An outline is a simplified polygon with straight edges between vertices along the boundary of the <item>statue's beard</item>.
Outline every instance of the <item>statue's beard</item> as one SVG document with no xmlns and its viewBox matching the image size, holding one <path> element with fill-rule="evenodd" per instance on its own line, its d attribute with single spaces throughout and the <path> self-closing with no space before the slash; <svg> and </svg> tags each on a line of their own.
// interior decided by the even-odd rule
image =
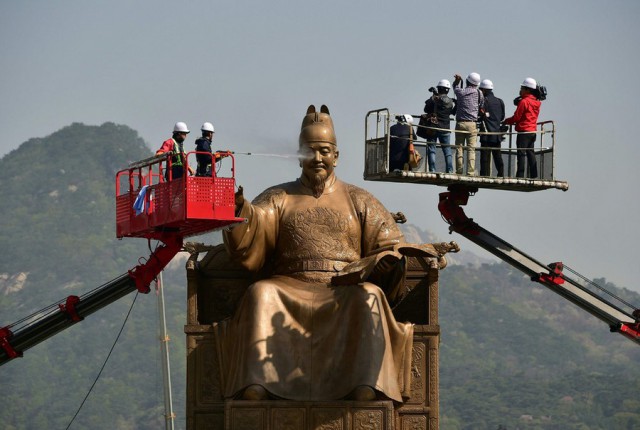
<svg viewBox="0 0 640 430">
<path fill-rule="evenodd" d="M 322 174 L 316 174 L 311 177 L 311 185 L 314 198 L 319 198 L 323 194 L 325 187 L 327 177 Z"/>
</svg>

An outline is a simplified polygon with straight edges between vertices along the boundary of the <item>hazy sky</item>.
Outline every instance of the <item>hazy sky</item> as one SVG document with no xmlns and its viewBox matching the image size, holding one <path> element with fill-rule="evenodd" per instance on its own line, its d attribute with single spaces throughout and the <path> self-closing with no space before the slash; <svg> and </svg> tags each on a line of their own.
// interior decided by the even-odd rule
<svg viewBox="0 0 640 430">
<path fill-rule="evenodd" d="M 133 127 L 155 150 L 169 135 L 175 121 L 185 121 L 194 132 L 186 144 L 189 150 L 202 122 L 211 120 L 216 128 L 215 147 L 243 152 L 294 152 L 302 116 L 309 104 L 328 104 L 333 117 L 341 151 L 339 177 L 371 190 L 393 211 L 404 211 L 410 221 L 481 255 L 481 249 L 457 235 L 449 236 L 437 210 L 438 194 L 446 189 L 427 185 L 382 184 L 362 181 L 364 118 L 368 110 L 386 107 L 397 113 L 419 113 L 428 94 L 426 90 L 440 79 L 475 71 L 494 82 L 496 95 L 505 100 L 509 116 L 514 110 L 512 102 L 524 77 L 532 76 L 548 87 L 549 95 L 539 118 L 557 121 L 557 178 L 569 182 L 570 190 L 525 193 L 481 189 L 466 209 L 468 216 L 542 262 L 561 261 L 588 277 L 604 277 L 619 285 L 640 291 L 640 265 L 635 257 L 639 235 L 637 226 L 640 147 L 634 129 L 640 117 L 636 78 L 640 72 L 638 55 L 640 4 L 637 0 L 564 2 L 560 1 L 492 1 L 475 2 L 415 1 L 391 2 L 361 1 L 163 1 L 0 1 L 0 99 L 1 157 L 32 137 L 44 137 L 73 122 L 98 125 L 108 120 Z M 254 197 L 268 185 L 294 179 L 299 173 L 296 161 L 252 156 L 237 157 L 237 177 L 248 197 Z"/>
</svg>

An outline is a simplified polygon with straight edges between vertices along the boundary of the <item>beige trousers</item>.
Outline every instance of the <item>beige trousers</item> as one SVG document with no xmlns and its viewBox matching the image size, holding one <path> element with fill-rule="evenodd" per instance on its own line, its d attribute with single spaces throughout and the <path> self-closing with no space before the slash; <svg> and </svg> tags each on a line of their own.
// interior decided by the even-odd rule
<svg viewBox="0 0 640 430">
<path fill-rule="evenodd" d="M 475 150 L 477 139 L 477 133 L 478 131 L 476 122 L 467 121 L 456 122 L 456 130 L 463 131 L 455 133 L 456 157 L 456 174 L 464 174 L 463 168 L 464 158 L 464 146 L 467 145 L 467 170 L 466 175 L 475 176 Z"/>
</svg>

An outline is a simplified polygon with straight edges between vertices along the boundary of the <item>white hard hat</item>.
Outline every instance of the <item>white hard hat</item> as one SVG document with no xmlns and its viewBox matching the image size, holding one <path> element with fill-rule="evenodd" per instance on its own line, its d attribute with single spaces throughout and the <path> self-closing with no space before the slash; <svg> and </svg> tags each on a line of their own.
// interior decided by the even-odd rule
<svg viewBox="0 0 640 430">
<path fill-rule="evenodd" d="M 479 88 L 493 90 L 494 88 L 492 81 L 488 79 L 485 79 L 480 83 Z"/>
<path fill-rule="evenodd" d="M 473 72 L 469 74 L 466 79 L 468 83 L 473 84 L 471 85 L 477 86 L 480 84 L 481 78 L 479 74 L 474 72 Z"/>
<path fill-rule="evenodd" d="M 174 126 L 174 130 L 173 128 L 174 133 L 177 132 L 183 132 L 188 133 L 190 132 L 185 122 L 177 122 Z"/>
<path fill-rule="evenodd" d="M 402 115 L 406 123 L 411 124 L 413 124 L 413 118 L 412 116 L 408 114 L 403 114 L 405 115 Z"/>
<path fill-rule="evenodd" d="M 438 82 L 437 87 L 443 87 L 449 89 L 451 88 L 451 86 L 450 82 L 446 79 L 443 79 Z"/>
<path fill-rule="evenodd" d="M 201 131 L 215 132 L 214 131 L 214 127 L 211 122 L 206 122 L 202 124 Z"/>
<path fill-rule="evenodd" d="M 530 77 L 528 77 L 522 82 L 521 86 L 526 87 L 531 89 L 535 89 L 537 88 L 537 84 L 536 80 Z"/>
</svg>

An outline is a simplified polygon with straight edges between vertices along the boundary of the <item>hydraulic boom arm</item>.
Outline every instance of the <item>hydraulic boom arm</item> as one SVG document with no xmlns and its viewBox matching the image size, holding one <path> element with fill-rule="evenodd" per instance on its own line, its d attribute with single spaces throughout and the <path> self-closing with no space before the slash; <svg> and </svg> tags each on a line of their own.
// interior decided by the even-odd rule
<svg viewBox="0 0 640 430">
<path fill-rule="evenodd" d="M 576 280 L 564 273 L 562 263 L 555 263 L 544 265 L 495 235 L 481 227 L 465 214 L 461 206 L 466 205 L 470 195 L 475 193 L 477 189 L 466 187 L 450 187 L 448 192 L 441 193 L 438 207 L 445 221 L 450 224 L 450 232 L 455 231 L 486 250 L 530 276 L 532 280 L 540 283 L 605 322 L 612 332 L 617 332 L 640 344 L 640 310 L 634 309 L 630 312 L 624 310 L 587 289 Z"/>
<path fill-rule="evenodd" d="M 0 366 L 14 358 L 22 356 L 24 351 L 53 336 L 63 330 L 82 320 L 87 316 L 136 290 L 145 294 L 150 291 L 149 285 L 180 250 L 183 240 L 181 234 L 169 232 L 159 232 L 153 238 L 161 241 L 165 244 L 157 248 L 150 256 L 146 263 L 141 264 L 124 274 L 82 297 L 70 296 L 51 311 L 36 316 L 24 326 L 13 332 L 11 329 L 15 324 L 0 328 Z"/>
</svg>

